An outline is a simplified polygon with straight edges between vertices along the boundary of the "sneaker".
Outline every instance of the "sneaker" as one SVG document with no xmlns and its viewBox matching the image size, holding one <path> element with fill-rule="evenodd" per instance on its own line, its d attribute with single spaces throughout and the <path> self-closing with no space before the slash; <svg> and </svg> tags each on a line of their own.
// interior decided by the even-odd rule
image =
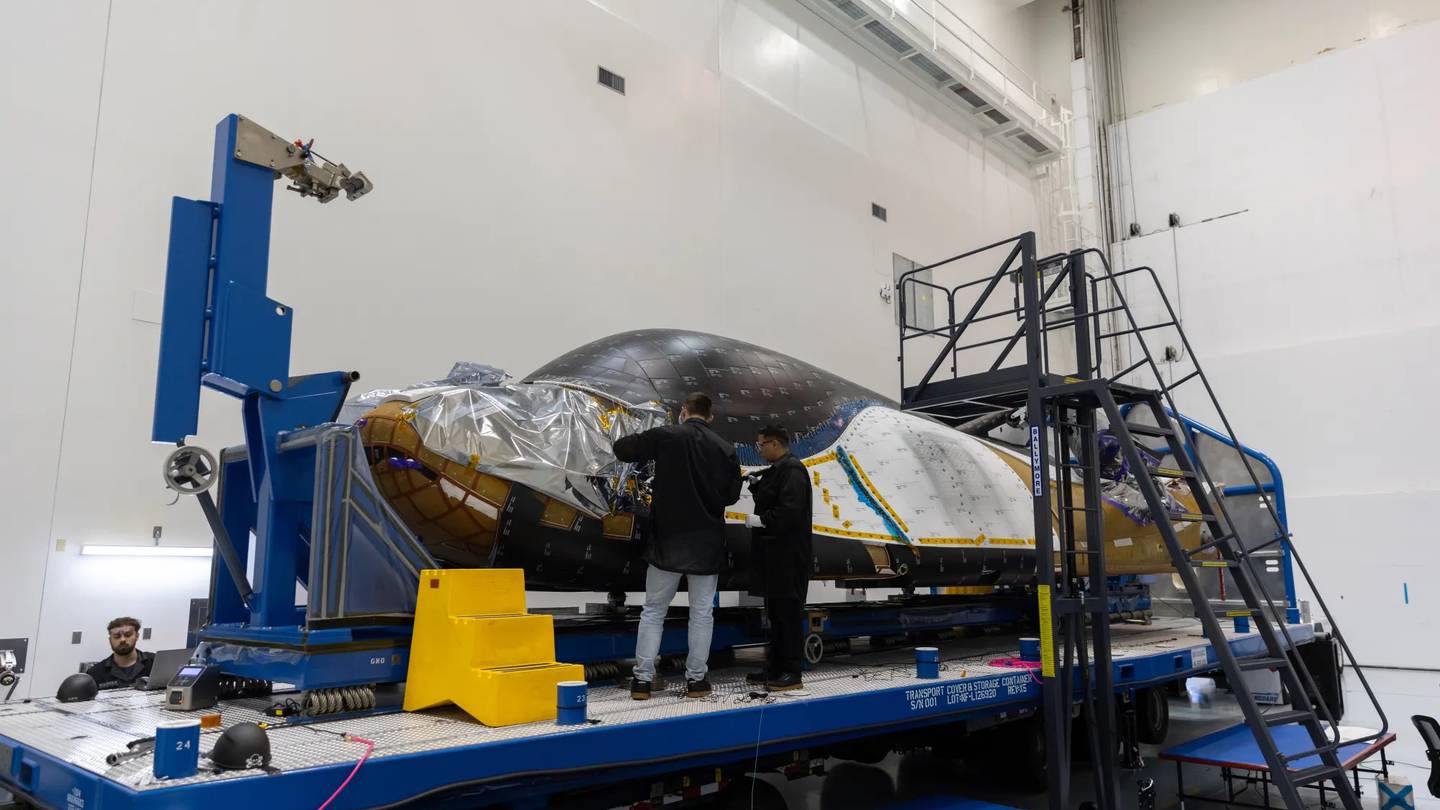
<svg viewBox="0 0 1440 810">
<path fill-rule="evenodd" d="M 763 685 L 773 678 L 773 674 L 767 670 L 758 671 L 749 673 L 744 677 L 746 682 L 753 685 Z"/>
<path fill-rule="evenodd" d="M 647 700 L 651 698 L 652 683 L 636 679 L 632 679 L 630 692 L 633 700 Z"/>
<path fill-rule="evenodd" d="M 765 685 L 768 691 L 775 692 L 796 690 L 804 688 L 801 675 L 797 673 L 784 673 L 773 677 L 767 681 Z"/>
<path fill-rule="evenodd" d="M 696 681 L 687 681 L 686 696 L 692 698 L 698 698 L 709 697 L 712 692 L 712 688 L 706 677 Z"/>
</svg>

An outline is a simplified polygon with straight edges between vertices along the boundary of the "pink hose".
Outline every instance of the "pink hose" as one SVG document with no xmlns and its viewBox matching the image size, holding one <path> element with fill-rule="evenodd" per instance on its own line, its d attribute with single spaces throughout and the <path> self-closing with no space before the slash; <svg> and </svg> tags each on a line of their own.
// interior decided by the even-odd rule
<svg viewBox="0 0 1440 810">
<path fill-rule="evenodd" d="M 365 752 L 346 778 L 330 797 L 317 810 L 324 810 L 335 800 L 351 781 L 360 768 L 367 760 L 375 748 L 375 742 L 356 736 L 347 734 L 345 739 L 363 744 L 367 747 Z"/>
</svg>

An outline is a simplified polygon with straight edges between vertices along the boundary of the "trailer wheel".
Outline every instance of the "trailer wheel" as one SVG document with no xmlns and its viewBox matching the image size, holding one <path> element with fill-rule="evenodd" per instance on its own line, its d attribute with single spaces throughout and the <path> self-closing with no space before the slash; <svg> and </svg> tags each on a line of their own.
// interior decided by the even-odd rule
<svg viewBox="0 0 1440 810">
<path fill-rule="evenodd" d="M 1014 751 L 1015 775 L 1018 779 L 1020 789 L 1033 793 L 1042 792 L 1048 788 L 1047 761 L 1047 743 L 1042 722 L 1036 715 L 1024 721 L 1009 724 L 1015 742 Z"/>
<path fill-rule="evenodd" d="M 812 666 L 818 664 L 824 658 L 825 646 L 824 641 L 820 635 L 816 633 L 812 633 L 806 636 L 804 644 L 804 655 L 807 662 Z"/>
<path fill-rule="evenodd" d="M 1140 742 L 1157 745 L 1163 743 L 1168 733 L 1169 715 L 1169 702 L 1162 687 L 1149 687 L 1135 692 L 1137 720 L 1137 736 Z"/>
</svg>

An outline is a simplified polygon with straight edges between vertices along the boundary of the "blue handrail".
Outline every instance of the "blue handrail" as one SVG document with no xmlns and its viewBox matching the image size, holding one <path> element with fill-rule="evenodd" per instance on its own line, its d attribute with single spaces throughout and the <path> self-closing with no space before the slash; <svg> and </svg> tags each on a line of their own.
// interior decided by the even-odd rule
<svg viewBox="0 0 1440 810">
<path fill-rule="evenodd" d="M 1187 451 L 1193 459 L 1196 453 L 1191 433 L 1198 433 L 1246 455 L 1262 464 L 1269 474 L 1271 482 L 1258 487 L 1253 484 L 1226 486 L 1220 491 L 1224 497 L 1254 495 L 1264 492 L 1271 494 L 1281 528 L 1287 539 L 1279 544 L 1285 592 L 1286 621 L 1293 624 L 1300 621 L 1289 541 L 1290 534 L 1288 523 L 1283 477 L 1276 463 L 1267 455 L 1245 445 L 1232 441 L 1230 437 L 1204 424 L 1165 407 L 1166 414 L 1177 420 L 1185 429 L 1185 442 Z M 1127 416 L 1132 405 L 1126 404 L 1121 407 L 1122 416 Z"/>
</svg>

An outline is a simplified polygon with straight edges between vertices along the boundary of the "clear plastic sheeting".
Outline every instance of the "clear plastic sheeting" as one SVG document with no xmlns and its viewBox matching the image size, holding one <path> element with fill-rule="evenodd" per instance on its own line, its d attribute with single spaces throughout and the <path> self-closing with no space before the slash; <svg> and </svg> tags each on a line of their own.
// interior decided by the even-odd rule
<svg viewBox="0 0 1440 810">
<path fill-rule="evenodd" d="M 348 399 L 342 407 L 338 421 L 347 424 L 353 423 L 367 412 L 384 402 L 399 398 L 412 401 L 426 390 L 437 391 L 456 386 L 491 387 L 501 385 L 513 377 L 507 371 L 493 366 L 469 361 L 459 361 L 454 363 L 449 373 L 443 378 L 419 382 L 402 389 L 375 389 Z"/>
<path fill-rule="evenodd" d="M 523 485 L 568 504 L 597 519 L 609 514 L 622 499 L 635 467 L 617 462 L 612 449 L 615 439 L 667 423 L 670 417 L 659 403 L 632 404 L 622 402 L 577 385 L 554 382 L 484 384 L 493 377 L 476 376 L 480 383 L 424 383 L 405 390 L 368 392 L 353 401 L 365 403 L 365 412 L 385 402 L 400 400 L 413 403 L 406 415 L 426 448 L 465 465 Z M 489 367 L 460 363 L 451 371 L 485 369 Z"/>
</svg>

